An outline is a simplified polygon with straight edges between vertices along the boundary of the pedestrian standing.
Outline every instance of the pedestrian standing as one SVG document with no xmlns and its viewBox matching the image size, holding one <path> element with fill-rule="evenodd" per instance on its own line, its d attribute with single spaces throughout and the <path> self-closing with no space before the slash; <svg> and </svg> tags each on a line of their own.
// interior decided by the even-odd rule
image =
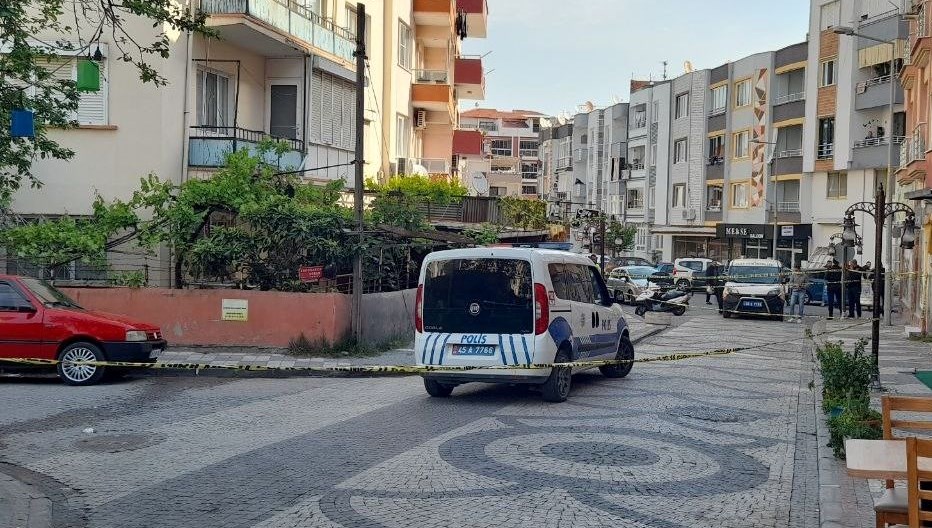
<svg viewBox="0 0 932 528">
<path fill-rule="evenodd" d="M 880 312 L 883 313 L 885 304 L 885 287 L 886 289 L 885 278 L 886 270 L 882 264 L 879 264 L 880 275 L 879 290 L 879 298 Z M 878 317 L 875 314 L 874 317 Z"/>
<path fill-rule="evenodd" d="M 860 302 L 860 298 L 862 290 L 862 273 L 855 259 L 846 264 L 846 271 L 847 279 L 845 285 L 845 294 L 847 299 L 848 309 L 848 318 L 862 317 L 862 307 Z"/>
<path fill-rule="evenodd" d="M 711 297 L 715 294 L 714 287 L 715 289 L 715 284 L 721 273 L 720 265 L 716 262 L 711 262 L 706 271 L 706 304 L 711 306 Z"/>
<path fill-rule="evenodd" d="M 837 306 L 840 318 L 844 313 L 844 308 L 841 303 L 842 283 L 842 271 L 837 259 L 833 259 L 826 268 L 825 274 L 827 299 L 829 314 L 828 319 L 834 319 L 834 310 Z"/>
<path fill-rule="evenodd" d="M 809 279 L 808 274 L 801 269 L 801 264 L 797 263 L 791 276 L 790 283 L 790 289 L 791 293 L 790 302 L 790 321 L 802 322 L 804 314 L 805 297 L 809 283 Z M 796 312 L 795 307 L 798 306 L 798 317 L 794 317 Z"/>
</svg>

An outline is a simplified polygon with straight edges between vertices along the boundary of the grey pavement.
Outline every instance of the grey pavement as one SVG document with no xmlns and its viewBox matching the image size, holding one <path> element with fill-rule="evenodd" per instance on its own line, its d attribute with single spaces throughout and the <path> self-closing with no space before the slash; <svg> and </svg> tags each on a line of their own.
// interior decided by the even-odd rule
<svg viewBox="0 0 932 528">
<path fill-rule="evenodd" d="M 736 354 L 678 361 L 636 364 L 628 378 L 611 380 L 595 372 L 576 375 L 569 402 L 546 404 L 534 389 L 474 384 L 458 387 L 450 399 L 429 399 L 418 377 L 366 378 L 135 378 L 88 388 L 70 388 L 48 380 L 0 379 L 0 400 L 17 402 L 0 408 L 0 468 L 14 468 L 23 479 L 28 475 L 53 503 L 52 526 L 107 527 L 474 527 L 653 526 L 669 528 L 718 527 L 816 527 L 819 522 L 818 466 L 812 430 L 817 418 L 809 385 L 813 375 L 801 325 L 754 320 L 723 320 L 711 311 L 691 310 L 680 325 L 641 341 L 635 349 L 639 358 L 731 346 L 756 347 Z"/>
<path fill-rule="evenodd" d="M 281 349 L 262 349 L 239 347 L 189 347 L 181 346 L 168 348 L 158 360 L 159 364 L 192 364 L 228 367 L 251 367 L 322 368 L 342 366 L 374 366 L 413 365 L 415 361 L 414 350 L 410 347 L 391 350 L 379 355 L 371 357 L 324 358 L 302 357 L 292 355 Z M 668 325 L 658 324 L 648 324 L 644 318 L 633 315 L 633 308 L 625 306 L 624 309 L 631 334 L 634 343 L 665 329 Z"/>
</svg>

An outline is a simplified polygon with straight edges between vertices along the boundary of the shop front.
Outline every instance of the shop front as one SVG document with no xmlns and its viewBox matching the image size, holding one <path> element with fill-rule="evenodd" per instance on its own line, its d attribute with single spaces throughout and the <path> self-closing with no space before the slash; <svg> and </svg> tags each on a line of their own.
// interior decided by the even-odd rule
<svg viewBox="0 0 932 528">
<path fill-rule="evenodd" d="M 738 258 L 774 258 L 773 247 L 774 226 L 770 224 L 719 224 L 716 228 L 716 238 L 713 242 L 721 244 L 726 260 Z M 781 261 L 786 267 L 792 267 L 796 264 L 809 259 L 809 243 L 812 233 L 811 224 L 778 225 L 776 259 Z"/>
</svg>

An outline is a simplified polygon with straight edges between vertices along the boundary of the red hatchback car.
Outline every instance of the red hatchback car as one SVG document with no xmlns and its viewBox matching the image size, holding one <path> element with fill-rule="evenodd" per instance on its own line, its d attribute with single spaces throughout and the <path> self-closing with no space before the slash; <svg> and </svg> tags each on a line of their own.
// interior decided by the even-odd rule
<svg viewBox="0 0 932 528">
<path fill-rule="evenodd" d="M 49 283 L 31 278 L 0 275 L 0 367 L 17 368 L 23 365 L 2 360 L 13 358 L 28 358 L 58 360 L 57 371 L 60 378 L 68 385 L 90 385 L 99 381 L 107 374 L 119 374 L 121 370 L 99 366 L 74 364 L 76 362 L 97 361 L 154 362 L 167 345 L 159 328 L 120 316 L 85 310 Z"/>
</svg>

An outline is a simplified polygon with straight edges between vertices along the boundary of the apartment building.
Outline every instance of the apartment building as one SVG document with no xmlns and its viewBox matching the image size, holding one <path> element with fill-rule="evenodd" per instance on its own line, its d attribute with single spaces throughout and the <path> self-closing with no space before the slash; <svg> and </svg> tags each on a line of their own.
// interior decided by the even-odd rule
<svg viewBox="0 0 932 528">
<path fill-rule="evenodd" d="M 916 224 L 924 234 L 932 230 L 932 174 L 929 157 L 925 152 L 930 144 L 929 127 L 932 72 L 928 59 L 932 50 L 932 29 L 928 20 L 932 3 L 928 0 L 915 0 L 910 3 L 909 39 L 903 50 L 903 67 L 899 75 L 904 91 L 904 100 L 907 119 L 905 140 L 901 146 L 899 164 L 895 174 L 898 187 L 894 198 L 911 206 L 916 211 Z M 932 271 L 932 239 L 928 235 L 917 237 L 914 250 L 901 252 L 901 263 L 895 271 L 912 273 L 902 276 L 899 290 L 905 315 L 920 331 L 927 333 L 932 319 L 932 283 L 928 276 Z"/>
<path fill-rule="evenodd" d="M 483 136 L 483 152 L 477 157 L 486 159 L 488 164 L 487 177 L 490 196 L 518 196 L 537 197 L 541 191 L 538 182 L 540 163 L 540 141 L 541 119 L 546 116 L 538 112 L 527 110 L 502 111 L 494 109 L 477 108 L 461 112 L 459 128 L 466 131 L 478 131 Z M 471 174 L 482 171 L 482 166 L 478 164 L 474 150 L 457 150 L 457 156 L 465 156 Z"/>
<path fill-rule="evenodd" d="M 548 117 L 541 120 L 541 130 L 539 135 L 540 147 L 540 177 L 541 199 L 552 202 L 560 201 L 567 202 L 571 200 L 573 181 L 571 141 L 573 134 L 573 123 L 561 118 Z"/>
<path fill-rule="evenodd" d="M 33 169 L 44 185 L 41 189 L 23 189 L 14 196 L 13 209 L 22 216 L 88 214 L 98 193 L 106 199 L 129 197 L 142 177 L 152 173 L 179 183 L 192 178 L 208 177 L 222 164 L 226 152 L 253 148 L 266 135 L 285 141 L 290 148 L 282 157 L 270 161 L 290 169 L 305 169 L 308 180 L 354 179 L 355 137 L 355 66 L 356 2 L 305 0 L 284 3 L 274 0 L 191 0 L 192 6 L 208 13 L 207 24 L 221 36 L 217 39 L 185 34 L 171 35 L 168 59 L 151 58 L 153 65 L 169 83 L 163 87 L 140 83 L 135 67 L 117 59 L 118 47 L 105 36 L 101 36 L 101 90 L 83 95 L 76 117 L 81 126 L 72 130 L 51 131 L 51 136 L 76 152 L 70 161 L 38 160 Z M 365 0 L 367 18 L 365 173 L 369 179 L 422 168 L 429 173 L 453 174 L 453 132 L 458 122 L 458 100 L 483 97 L 484 76 L 480 59 L 459 56 L 460 39 L 486 36 L 488 12 L 485 0 Z M 129 17 L 124 25 L 131 34 L 150 34 L 150 21 Z M 75 57 L 63 52 L 61 74 L 76 77 Z M 168 284 L 167 265 L 164 277 L 152 277 L 152 284 Z M 38 35 L 49 42 L 74 36 Z"/>
<path fill-rule="evenodd" d="M 893 42 L 900 55 L 909 31 L 900 16 L 904 7 L 902 1 L 886 2 L 862 0 L 812 0 L 810 16 L 810 34 L 806 88 L 806 118 L 804 126 L 803 171 L 809 179 L 803 191 L 811 199 L 812 248 L 827 248 L 834 235 L 840 233 L 845 210 L 853 203 L 864 201 L 873 202 L 877 184 L 886 184 L 890 140 L 897 147 L 904 142 L 906 124 L 901 87 L 895 84 L 895 115 L 891 124 L 889 114 L 891 73 L 889 65 L 894 46 L 865 38 L 840 35 L 833 28 L 847 26 L 864 35 L 886 42 Z M 845 257 L 878 263 L 882 258 L 873 252 L 874 222 L 872 217 L 858 212 L 856 219 L 859 233 L 864 241 L 863 256 L 852 250 Z M 898 166 L 900 149 L 895 147 L 894 166 Z"/>
</svg>

